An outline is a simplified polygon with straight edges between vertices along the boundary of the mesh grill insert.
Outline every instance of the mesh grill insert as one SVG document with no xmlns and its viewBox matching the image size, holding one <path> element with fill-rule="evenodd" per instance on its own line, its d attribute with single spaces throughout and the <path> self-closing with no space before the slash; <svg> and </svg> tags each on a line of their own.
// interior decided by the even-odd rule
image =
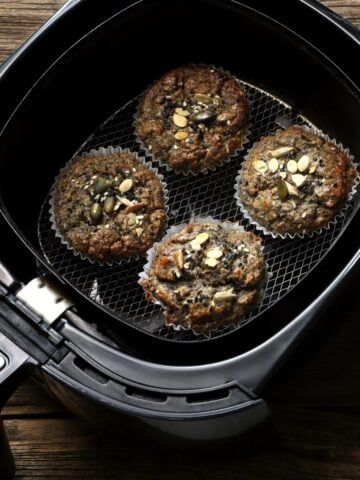
<svg viewBox="0 0 360 480">
<path fill-rule="evenodd" d="M 174 340 L 188 342 L 209 339 L 204 335 L 195 335 L 189 331 L 176 331 L 172 328 L 164 326 L 160 307 L 146 301 L 141 287 L 137 285 L 138 273 L 142 271 L 145 260 L 132 261 L 121 266 L 96 266 L 73 255 L 55 236 L 51 228 L 49 218 L 49 198 L 46 198 L 40 213 L 38 229 L 41 248 L 48 261 L 58 273 L 89 298 L 103 307 L 122 321 L 135 326 L 156 336 Z M 275 240 L 264 237 L 264 251 L 270 274 L 261 304 L 254 310 L 249 313 L 236 325 L 222 327 L 210 333 L 210 337 L 214 338 L 239 328 L 256 318 L 302 280 L 305 276 L 323 257 L 355 213 L 359 197 L 358 192 L 345 216 L 323 233 L 303 240 Z M 169 189 L 169 226 L 189 221 L 192 215 L 201 216 L 211 216 L 220 220 L 239 221 L 248 231 L 255 231 L 242 216 L 235 202 L 233 185 L 243 157 L 244 150 L 237 158 L 210 173 L 193 176 L 184 176 L 166 171 L 164 167 L 159 169 L 164 176 Z M 255 87 L 244 83 L 250 106 L 251 133 L 248 146 L 259 140 L 261 136 L 269 134 L 278 129 L 282 118 L 291 123 L 301 125 L 310 123 L 287 105 L 265 92 Z M 133 118 L 139 97 L 137 97 L 122 108 L 94 132 L 78 153 L 102 146 L 119 146 L 136 151 L 140 151 L 135 139 L 133 127 Z"/>
</svg>

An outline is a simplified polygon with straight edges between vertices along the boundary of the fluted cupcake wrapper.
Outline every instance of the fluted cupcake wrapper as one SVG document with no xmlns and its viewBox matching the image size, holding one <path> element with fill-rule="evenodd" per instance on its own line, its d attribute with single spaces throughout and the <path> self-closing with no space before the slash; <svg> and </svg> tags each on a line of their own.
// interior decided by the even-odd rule
<svg viewBox="0 0 360 480">
<path fill-rule="evenodd" d="M 165 241 L 175 234 L 178 233 L 190 223 L 194 223 L 213 224 L 220 225 L 224 228 L 230 231 L 231 230 L 241 231 L 246 233 L 246 231 L 240 224 L 226 221 L 222 221 L 209 217 L 194 217 L 190 219 L 189 223 L 183 223 L 176 225 L 174 225 L 168 228 L 161 240 L 154 243 L 153 247 L 147 251 L 147 260 L 145 265 L 143 271 L 139 273 L 139 280 L 143 280 L 147 279 L 154 259 L 158 250 Z M 189 327 L 178 324 L 167 324 L 166 326 L 172 327 L 176 331 L 191 331 L 196 336 L 203 335 L 210 338 L 213 332 L 214 332 L 221 328 L 232 326 L 237 327 L 241 321 L 243 317 L 240 317 L 238 323 L 228 324 L 220 324 L 215 328 L 207 332 L 198 332 Z M 269 271 L 267 263 L 265 261 L 265 273 L 264 278 L 257 288 L 259 292 L 263 291 L 267 282 L 271 275 Z M 168 309 L 167 305 L 157 299 L 154 299 L 153 303 L 160 306 L 164 309 Z M 258 305 L 253 305 L 246 311 L 248 313 L 255 309 Z M 261 245 L 261 251 L 263 252 L 265 246 Z"/>
<path fill-rule="evenodd" d="M 293 125 L 319 136 L 338 147 L 346 155 L 356 172 L 356 174 L 352 188 L 348 195 L 346 203 L 326 225 L 316 230 L 291 233 L 279 233 L 271 231 L 252 217 L 247 208 L 242 201 L 240 194 L 240 181 L 242 176 L 243 166 L 248 159 L 251 151 L 260 141 L 260 140 L 249 147 L 245 156 L 244 157 L 244 161 L 235 179 L 235 183 L 234 187 L 235 191 L 235 200 L 244 218 L 248 220 L 251 225 L 255 226 L 256 230 L 262 232 L 265 236 L 270 236 L 274 239 L 280 239 L 310 238 L 327 230 L 333 225 L 337 223 L 341 217 L 344 217 L 345 213 L 350 207 L 350 202 L 356 193 L 360 180 L 359 168 L 354 162 L 354 156 L 350 154 L 349 149 L 345 148 L 342 144 L 331 138 L 320 130 L 314 127 Z M 279 128 L 274 134 L 282 130 Z"/>
<path fill-rule="evenodd" d="M 163 175 L 159 173 L 157 168 L 155 167 L 142 156 L 126 148 L 109 146 L 91 150 L 75 156 L 60 170 L 59 174 L 55 179 L 53 186 L 50 193 L 49 208 L 51 227 L 54 232 L 56 237 L 60 239 L 61 243 L 66 246 L 68 250 L 72 251 L 75 256 L 79 256 L 82 260 L 86 260 L 93 264 L 112 266 L 136 260 L 145 255 L 136 254 L 134 255 L 115 258 L 111 261 L 102 262 L 87 256 L 82 252 L 78 251 L 64 238 L 57 225 L 55 211 L 55 186 L 58 178 L 72 163 L 82 158 L 101 158 L 113 154 L 129 153 L 133 156 L 156 175 L 162 186 L 164 202 L 164 210 L 166 215 L 166 219 L 162 229 L 162 233 L 166 230 L 168 218 L 168 211 L 169 193 Z"/>
<path fill-rule="evenodd" d="M 245 145 L 248 144 L 251 133 L 251 126 L 250 121 L 240 134 L 241 138 L 241 145 L 236 150 L 214 166 L 203 168 L 196 171 L 190 170 L 174 169 L 166 162 L 156 156 L 136 133 L 136 125 L 140 112 L 141 103 L 143 96 L 141 96 L 141 100 L 138 104 L 136 111 L 134 115 L 134 120 L 133 124 L 134 128 L 135 139 L 142 151 L 144 151 L 147 157 L 150 157 L 152 161 L 165 168 L 169 172 L 174 172 L 177 174 L 187 176 L 201 174 L 199 173 L 205 174 L 214 171 L 223 165 L 236 159 L 243 150 Z M 189 64 L 184 66 L 190 67 L 199 66 L 206 67 L 217 70 L 226 75 L 227 75 L 238 83 L 241 88 L 244 88 L 244 83 L 222 67 L 217 67 L 213 65 L 208 65 L 200 63 L 201 64 Z M 155 81 L 147 87 L 145 91 L 155 85 L 157 81 Z"/>
</svg>

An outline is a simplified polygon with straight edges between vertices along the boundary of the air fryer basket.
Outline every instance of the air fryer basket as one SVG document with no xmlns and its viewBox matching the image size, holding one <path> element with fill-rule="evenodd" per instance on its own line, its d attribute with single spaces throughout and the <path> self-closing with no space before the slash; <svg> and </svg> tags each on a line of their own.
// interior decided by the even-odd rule
<svg viewBox="0 0 360 480">
<path fill-rule="evenodd" d="M 273 239 L 263 236 L 265 256 L 269 272 L 269 276 L 261 302 L 258 307 L 250 312 L 235 325 L 224 326 L 205 334 L 196 335 L 190 330 L 177 331 L 164 325 L 160 307 L 146 300 L 142 290 L 137 283 L 139 273 L 143 270 L 144 258 L 117 266 L 99 266 L 74 256 L 55 236 L 49 221 L 49 198 L 44 199 L 39 218 L 39 239 L 43 253 L 58 273 L 93 301 L 105 309 L 116 318 L 158 337 L 183 342 L 199 341 L 218 337 L 240 328 L 258 317 L 306 277 L 307 273 L 316 267 L 336 241 L 358 208 L 360 199 L 359 192 L 352 200 L 345 214 L 321 233 L 302 239 Z M 235 203 L 233 184 L 247 148 L 262 137 L 291 124 L 312 126 L 311 122 L 300 115 L 296 110 L 277 98 L 250 84 L 243 83 L 249 99 L 251 133 L 248 144 L 237 157 L 214 172 L 187 177 L 168 172 L 165 168 L 161 169 L 170 191 L 169 214 L 169 224 L 174 225 L 190 221 L 193 216 L 207 217 L 238 222 L 247 230 L 257 232 L 242 215 Z M 143 153 L 135 140 L 133 122 L 134 114 L 140 98 L 135 97 L 100 126 L 81 147 L 77 153 L 101 147 L 119 146 Z"/>
<path fill-rule="evenodd" d="M 251 105 L 251 134 L 247 147 L 285 124 L 313 124 L 343 145 L 357 158 L 360 150 L 355 128 L 360 121 L 358 93 L 354 84 L 335 64 L 295 32 L 244 4 L 227 0 L 177 0 L 173 2 L 147 0 L 143 2 L 122 1 L 123 10 L 114 2 L 107 2 L 98 13 L 91 10 L 91 32 L 80 21 L 82 38 L 58 36 L 50 53 L 55 55 L 46 66 L 37 66 L 40 73 L 14 111 L 5 128 L 0 146 L 0 185 L 1 207 L 4 215 L 44 269 L 80 293 L 80 297 L 98 307 L 94 314 L 95 319 L 103 314 L 116 320 L 121 332 L 135 332 L 141 349 L 148 340 L 191 348 L 202 345 L 232 337 L 232 352 L 240 347 L 235 338 L 243 337 L 244 327 L 256 325 L 259 332 L 276 323 L 272 315 L 277 304 L 286 305 L 288 321 L 296 314 L 294 303 L 286 300 L 293 289 L 303 298 L 308 275 L 317 269 L 355 216 L 359 201 L 359 193 L 353 200 L 345 215 L 323 233 L 301 240 L 265 240 L 265 253 L 271 275 L 261 305 L 234 326 L 217 329 L 209 337 L 164 327 L 160 309 L 145 301 L 142 290 L 136 283 L 144 261 L 131 261 L 125 266 L 100 267 L 74 256 L 54 236 L 49 224 L 48 193 L 61 167 L 77 152 L 110 145 L 138 149 L 132 124 L 137 101 L 148 84 L 172 67 L 190 63 L 206 63 L 223 67 L 244 82 Z M 243 157 L 243 151 L 237 158 L 209 174 L 185 177 L 162 170 L 170 192 L 170 225 L 188 221 L 192 215 L 210 215 L 218 219 L 240 221 L 247 229 L 253 230 L 242 217 L 235 203 L 233 185 Z M 164 39 L 173 39 L 176 32 L 181 32 L 181 49 L 175 41 L 173 49 L 163 49 Z M 90 2 L 79 2 L 79 19 L 82 7 L 92 9 Z M 184 33 L 184 25 L 191 25 L 191 36 Z M 293 0 L 292 7 L 300 4 Z"/>
</svg>

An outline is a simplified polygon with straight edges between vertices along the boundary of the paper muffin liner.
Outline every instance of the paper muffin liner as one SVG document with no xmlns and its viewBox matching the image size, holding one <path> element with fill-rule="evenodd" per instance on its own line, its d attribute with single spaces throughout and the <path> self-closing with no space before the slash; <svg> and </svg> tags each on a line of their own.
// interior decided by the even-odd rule
<svg viewBox="0 0 360 480">
<path fill-rule="evenodd" d="M 126 153 L 131 154 L 147 168 L 155 173 L 156 177 L 160 182 L 162 187 L 164 203 L 165 220 L 159 237 L 159 239 L 167 227 L 168 217 L 168 211 L 169 193 L 163 175 L 159 173 L 157 168 L 136 152 L 134 152 L 127 148 L 108 146 L 110 147 L 101 147 L 97 149 L 92 149 L 88 152 L 84 152 L 80 155 L 75 155 L 60 171 L 54 182 L 50 193 L 49 208 L 51 227 L 54 232 L 56 237 L 60 239 L 61 243 L 66 246 L 68 250 L 72 251 L 75 256 L 79 256 L 82 260 L 86 260 L 93 264 L 104 266 L 105 265 L 109 266 L 118 265 L 143 258 L 147 255 L 136 254 L 117 258 L 104 262 L 89 257 L 82 252 L 76 250 L 65 238 L 61 233 L 57 225 L 55 211 L 55 186 L 58 179 L 63 172 L 74 162 L 82 158 L 92 158 L 90 157 L 101 158 L 113 154 Z"/>
<path fill-rule="evenodd" d="M 346 212 L 350 207 L 350 202 L 356 193 L 360 180 L 359 167 L 354 161 L 354 156 L 350 154 L 349 149 L 345 148 L 342 144 L 333 139 L 314 126 L 310 127 L 305 125 L 292 125 L 292 126 L 301 128 L 306 131 L 317 135 L 321 137 L 325 140 L 333 144 L 341 150 L 347 157 L 356 172 L 352 188 L 348 195 L 345 205 L 337 213 L 327 224 L 317 230 L 291 233 L 278 233 L 271 231 L 254 219 L 250 214 L 246 207 L 243 203 L 240 194 L 240 181 L 244 164 L 248 159 L 251 151 L 260 141 L 264 136 L 250 147 L 244 157 L 244 161 L 235 179 L 235 197 L 236 203 L 245 218 L 255 227 L 257 231 L 261 231 L 265 236 L 270 236 L 274 239 L 280 239 L 310 238 L 325 231 L 338 222 L 340 218 L 344 216 Z M 274 133 L 284 130 L 278 129 Z"/>
<path fill-rule="evenodd" d="M 187 176 L 201 174 L 199 173 L 205 174 L 213 171 L 225 164 L 237 158 L 239 154 L 243 151 L 244 147 L 249 141 L 251 134 L 251 123 L 249 121 L 241 133 L 241 145 L 231 154 L 230 154 L 219 163 L 210 167 L 206 167 L 196 171 L 190 170 L 174 169 L 166 162 L 156 156 L 136 133 L 136 123 L 139 117 L 141 104 L 145 93 L 159 81 L 157 80 L 150 84 L 149 84 L 138 103 L 134 117 L 133 125 L 134 129 L 135 139 L 142 151 L 144 151 L 147 157 L 150 157 L 152 161 L 157 163 L 160 166 L 165 168 L 169 172 L 174 172 L 181 175 Z M 203 63 L 195 64 L 191 63 L 182 67 L 192 67 L 196 66 L 207 67 L 211 69 L 217 70 L 235 80 L 244 91 L 244 83 L 222 67 L 217 67 L 213 65 L 201 64 Z M 246 97 L 249 110 L 250 108 L 248 98 Z"/>
<path fill-rule="evenodd" d="M 147 253 L 146 263 L 143 268 L 143 271 L 139 273 L 139 279 L 143 280 L 147 279 L 154 259 L 158 250 L 165 241 L 175 234 L 179 232 L 190 223 L 197 223 L 221 225 L 224 229 L 231 230 L 241 231 L 245 233 L 249 233 L 238 223 L 217 220 L 212 217 L 197 217 L 195 216 L 190 219 L 188 223 L 183 223 L 171 226 L 165 233 L 161 240 L 154 243 Z M 210 338 L 212 333 L 223 327 L 228 327 L 232 326 L 236 328 L 240 323 L 243 318 L 242 316 L 237 323 L 225 324 L 220 324 L 215 328 L 207 332 L 197 332 L 190 327 L 186 327 L 182 325 L 171 323 L 164 326 L 172 327 L 176 331 L 191 331 L 196 336 L 203 335 Z M 259 283 L 258 288 L 259 293 L 263 293 L 266 285 L 271 275 L 267 264 L 265 260 L 265 270 L 264 279 Z M 168 306 L 154 297 L 153 303 L 160 306 L 165 310 Z M 248 308 L 246 314 L 256 309 L 260 305 L 257 303 Z M 261 245 L 261 251 L 264 252 L 264 245 Z"/>
</svg>

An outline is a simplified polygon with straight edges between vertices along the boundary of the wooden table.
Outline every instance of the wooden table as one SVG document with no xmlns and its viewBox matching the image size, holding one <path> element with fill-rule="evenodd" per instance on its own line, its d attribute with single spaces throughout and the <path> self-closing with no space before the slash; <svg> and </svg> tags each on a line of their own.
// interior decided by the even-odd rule
<svg viewBox="0 0 360 480">
<path fill-rule="evenodd" d="M 279 375 L 276 382 L 266 398 L 273 411 L 278 433 L 255 447 L 233 450 L 229 455 L 213 452 L 208 455 L 192 454 L 184 459 L 181 451 L 155 455 L 144 449 L 140 451 L 128 445 L 126 439 L 114 440 L 101 438 L 84 423 L 51 398 L 30 380 L 21 386 L 9 401 L 3 413 L 18 469 L 16 478 L 43 478 L 96 479 L 119 478 L 128 480 L 159 479 L 260 480 L 306 480 L 311 479 L 360 480 L 360 298 L 356 287 L 342 295 L 336 306 L 322 323 L 322 328 L 313 334 L 300 348 L 300 352 Z M 0 62 L 4 59 L 59 7 L 63 4 L 63 0 L 0 0 Z M 328 0 L 323 3 L 360 26 L 360 0 Z"/>
</svg>

